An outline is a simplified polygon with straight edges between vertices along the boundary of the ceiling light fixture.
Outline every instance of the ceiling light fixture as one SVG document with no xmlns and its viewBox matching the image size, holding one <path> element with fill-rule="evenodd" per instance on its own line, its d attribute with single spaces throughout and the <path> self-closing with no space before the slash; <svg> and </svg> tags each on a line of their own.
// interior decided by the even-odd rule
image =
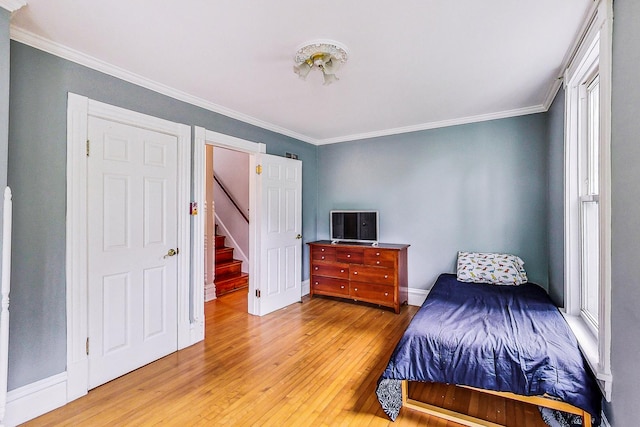
<svg viewBox="0 0 640 427">
<path fill-rule="evenodd" d="M 301 79 L 305 80 L 310 71 L 315 68 L 322 70 L 324 81 L 323 85 L 328 85 L 339 79 L 335 74 L 339 67 L 347 61 L 348 54 L 346 47 L 337 42 L 329 40 L 318 40 L 306 43 L 296 50 L 294 71 Z"/>
</svg>

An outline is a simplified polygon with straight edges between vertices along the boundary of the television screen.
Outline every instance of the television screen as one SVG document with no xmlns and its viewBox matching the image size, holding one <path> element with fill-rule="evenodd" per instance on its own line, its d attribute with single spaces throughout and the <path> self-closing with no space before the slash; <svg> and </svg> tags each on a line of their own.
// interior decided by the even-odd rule
<svg viewBox="0 0 640 427">
<path fill-rule="evenodd" d="M 330 225 L 331 229 L 331 240 L 335 242 L 342 241 L 375 243 L 378 239 L 378 211 L 331 211 Z"/>
</svg>

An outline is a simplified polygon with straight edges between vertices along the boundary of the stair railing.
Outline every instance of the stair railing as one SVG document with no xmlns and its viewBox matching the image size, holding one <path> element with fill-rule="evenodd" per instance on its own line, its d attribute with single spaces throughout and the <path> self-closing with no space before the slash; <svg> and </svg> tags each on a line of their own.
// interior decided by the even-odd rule
<svg viewBox="0 0 640 427">
<path fill-rule="evenodd" d="M 247 214 L 241 209 L 239 205 L 234 198 L 223 184 L 219 178 L 214 174 L 214 179 L 215 181 L 220 187 L 236 209 L 242 216 L 245 220 L 248 224 L 249 222 L 249 218 Z"/>
</svg>

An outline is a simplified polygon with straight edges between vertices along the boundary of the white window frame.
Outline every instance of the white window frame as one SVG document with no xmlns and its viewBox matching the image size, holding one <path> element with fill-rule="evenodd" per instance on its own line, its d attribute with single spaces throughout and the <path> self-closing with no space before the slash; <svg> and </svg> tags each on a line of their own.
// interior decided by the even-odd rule
<svg viewBox="0 0 640 427">
<path fill-rule="evenodd" d="M 565 280 L 564 288 L 565 316 L 577 339 L 584 355 L 595 375 L 607 401 L 611 400 L 611 386 L 612 382 L 610 352 L 611 344 L 611 68 L 612 0 L 602 0 L 597 3 L 586 31 L 565 73 L 564 79 L 566 92 L 565 127 Z M 585 122 L 580 116 L 581 86 L 593 78 L 595 72 L 599 74 L 600 98 L 598 190 L 599 252 L 599 301 L 597 326 L 583 315 L 581 291 L 582 258 L 581 231 L 581 188 L 584 184 L 580 182 L 581 138 L 585 138 Z"/>
</svg>

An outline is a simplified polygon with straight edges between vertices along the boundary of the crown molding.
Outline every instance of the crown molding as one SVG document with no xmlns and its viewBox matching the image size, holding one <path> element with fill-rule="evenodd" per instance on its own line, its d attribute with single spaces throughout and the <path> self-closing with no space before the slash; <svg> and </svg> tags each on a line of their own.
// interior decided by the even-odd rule
<svg viewBox="0 0 640 427">
<path fill-rule="evenodd" d="M 459 125 L 467 124 L 531 114 L 546 112 L 558 91 L 562 80 L 556 80 L 549 89 L 543 104 L 524 108 L 435 122 L 430 122 L 408 126 L 322 139 L 314 138 L 253 117 L 211 102 L 144 77 L 60 44 L 15 26 L 11 24 L 10 31 L 10 36 L 13 40 L 81 65 L 170 97 L 234 119 L 308 143 L 318 146 L 322 145 L 381 137 Z M 0 0 L 0 7 L 4 3 L 20 3 L 22 0 Z"/>
<path fill-rule="evenodd" d="M 11 24 L 10 31 L 10 38 L 16 41 L 89 68 L 170 97 L 249 124 L 312 144 L 316 144 L 316 140 L 296 132 L 233 110 L 144 77 L 76 50 L 50 40 L 15 26 Z"/>
<path fill-rule="evenodd" d="M 343 137 L 330 138 L 317 141 L 317 145 L 321 145 L 360 140 L 420 131 L 481 122 L 545 112 L 549 109 L 542 105 L 537 106 L 529 107 L 493 113 L 440 121 L 383 130 L 365 133 L 342 136 Z"/>
<path fill-rule="evenodd" d="M 0 7 L 12 13 L 18 10 L 27 5 L 26 1 L 20 0 L 0 0 Z"/>
</svg>

